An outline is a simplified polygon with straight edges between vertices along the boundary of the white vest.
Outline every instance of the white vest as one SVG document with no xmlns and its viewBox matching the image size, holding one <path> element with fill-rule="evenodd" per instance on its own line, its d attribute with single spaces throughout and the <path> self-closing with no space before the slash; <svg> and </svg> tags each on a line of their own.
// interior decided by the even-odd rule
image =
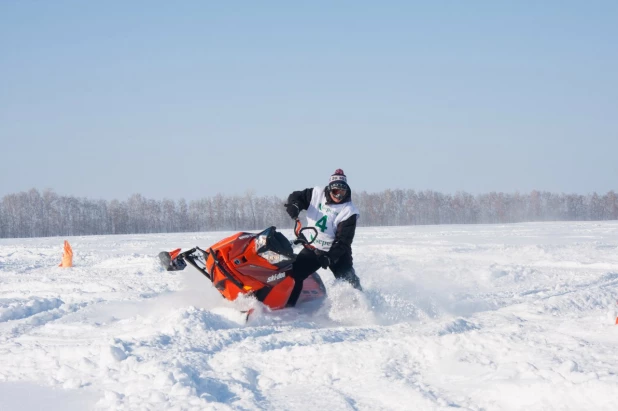
<svg viewBox="0 0 618 411">
<path fill-rule="evenodd" d="M 310 204 L 307 213 L 308 226 L 317 228 L 318 234 L 317 238 L 312 245 L 321 250 L 329 251 L 335 239 L 336 230 L 339 223 L 346 220 L 355 214 L 361 216 L 358 210 L 351 201 L 339 204 L 334 203 L 326 204 L 326 195 L 324 191 L 324 187 L 314 187 Z M 310 241 L 314 236 L 313 232 L 307 232 Z"/>
</svg>

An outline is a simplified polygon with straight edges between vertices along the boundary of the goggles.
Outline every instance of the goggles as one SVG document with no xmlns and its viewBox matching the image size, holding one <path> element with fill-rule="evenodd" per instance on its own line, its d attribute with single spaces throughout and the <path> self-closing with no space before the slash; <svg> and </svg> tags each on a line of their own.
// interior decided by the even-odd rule
<svg viewBox="0 0 618 411">
<path fill-rule="evenodd" d="M 338 200 L 340 200 L 344 198 L 347 193 L 347 191 L 346 189 L 338 188 L 332 188 L 331 190 L 330 188 L 330 193 Z"/>
</svg>

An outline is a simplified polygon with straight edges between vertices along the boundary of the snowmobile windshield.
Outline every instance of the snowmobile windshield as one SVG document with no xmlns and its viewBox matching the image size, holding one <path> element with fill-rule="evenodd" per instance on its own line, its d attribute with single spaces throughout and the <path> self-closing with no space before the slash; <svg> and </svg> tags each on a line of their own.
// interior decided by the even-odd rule
<svg viewBox="0 0 618 411">
<path fill-rule="evenodd" d="M 271 227 L 258 234 L 255 239 L 255 245 L 257 254 L 268 261 L 269 263 L 278 267 L 281 267 L 292 263 L 295 258 L 295 255 L 289 240 L 282 234 L 276 231 L 275 227 Z"/>
</svg>

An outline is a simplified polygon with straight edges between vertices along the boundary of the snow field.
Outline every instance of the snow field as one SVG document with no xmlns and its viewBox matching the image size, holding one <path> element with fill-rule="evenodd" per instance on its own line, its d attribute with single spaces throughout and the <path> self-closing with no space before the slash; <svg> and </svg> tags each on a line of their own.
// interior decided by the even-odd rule
<svg viewBox="0 0 618 411">
<path fill-rule="evenodd" d="M 564 409 L 614 409 L 618 381 L 616 303 L 618 296 L 618 222 L 576 222 L 463 226 L 380 227 L 358 229 L 354 245 L 355 266 L 366 292 L 362 293 L 334 281 L 329 271 L 320 271 L 330 297 L 325 302 L 269 314 L 250 299 L 231 303 L 223 300 L 206 279 L 189 266 L 184 272 L 168 273 L 157 266 L 158 251 L 209 245 L 232 233 L 206 233 L 84 237 L 68 238 L 75 252 L 73 269 L 59 269 L 63 238 L 0 239 L 0 409 L 102 409 L 177 410 L 285 409 L 440 410 L 456 408 L 475 410 Z M 257 306 L 257 313 L 246 325 L 238 309 Z"/>
</svg>

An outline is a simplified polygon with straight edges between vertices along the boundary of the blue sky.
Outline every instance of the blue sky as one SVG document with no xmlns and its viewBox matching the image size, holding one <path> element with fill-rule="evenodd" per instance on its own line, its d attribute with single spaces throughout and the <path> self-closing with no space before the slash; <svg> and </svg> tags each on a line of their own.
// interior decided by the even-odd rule
<svg viewBox="0 0 618 411">
<path fill-rule="evenodd" d="M 328 1 L 299 2 L 130 1 L 91 2 L 87 1 L 0 1 L 0 195 L 31 189 L 51 188 L 60 194 L 121 200 L 136 192 L 151 198 L 193 199 L 222 193 L 243 195 L 249 189 L 260 195 L 286 196 L 290 191 L 325 183 L 336 168 L 344 168 L 353 189 L 374 192 L 390 188 L 471 192 L 544 190 L 583 193 L 618 190 L 618 1 L 532 1 L 502 2 L 490 1 L 400 2 Z"/>
</svg>

